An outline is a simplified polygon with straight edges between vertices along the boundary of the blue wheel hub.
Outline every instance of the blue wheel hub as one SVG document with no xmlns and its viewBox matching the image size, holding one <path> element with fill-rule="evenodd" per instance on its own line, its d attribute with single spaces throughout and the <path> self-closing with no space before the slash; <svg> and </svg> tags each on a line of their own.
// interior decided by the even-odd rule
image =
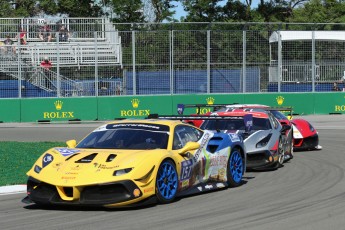
<svg viewBox="0 0 345 230">
<path fill-rule="evenodd" d="M 234 151 L 231 155 L 230 160 L 230 166 L 229 168 L 230 172 L 230 176 L 231 175 L 233 180 L 237 183 L 238 183 L 241 181 L 243 174 L 244 167 L 243 166 L 243 161 L 241 156 L 239 152 L 238 151 Z"/>
<path fill-rule="evenodd" d="M 169 162 L 164 162 L 161 166 L 158 173 L 157 178 L 157 183 L 158 191 L 161 195 L 163 198 L 168 200 L 174 198 L 175 195 L 177 191 L 178 185 L 178 179 L 176 170 L 173 164 Z"/>
</svg>

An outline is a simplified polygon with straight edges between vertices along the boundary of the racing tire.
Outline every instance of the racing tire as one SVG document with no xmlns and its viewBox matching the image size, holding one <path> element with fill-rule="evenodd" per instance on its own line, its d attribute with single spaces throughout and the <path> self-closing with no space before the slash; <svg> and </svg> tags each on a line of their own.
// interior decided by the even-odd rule
<svg viewBox="0 0 345 230">
<path fill-rule="evenodd" d="M 227 166 L 227 180 L 229 187 L 235 187 L 239 186 L 242 182 L 242 178 L 244 173 L 245 166 L 244 165 L 244 161 L 241 155 L 241 153 L 239 149 L 238 148 L 234 148 L 231 152 L 229 158 Z"/>
<path fill-rule="evenodd" d="M 156 195 L 159 202 L 159 203 L 163 203 L 163 204 L 172 202 L 175 198 L 177 193 L 178 187 L 178 176 L 175 165 L 171 160 L 167 160 L 163 161 L 158 170 L 156 178 Z"/>
<path fill-rule="evenodd" d="M 279 138 L 278 149 L 278 160 L 276 164 L 276 167 L 274 168 L 279 168 L 283 166 L 284 162 L 284 153 L 285 155 L 284 147 L 283 138 L 281 137 Z"/>
<path fill-rule="evenodd" d="M 285 162 L 289 162 L 290 160 L 294 158 L 294 152 L 293 143 L 294 143 L 292 131 L 289 138 L 290 142 L 291 140 L 290 145 L 290 154 L 289 152 L 288 157 L 285 161 Z"/>
</svg>

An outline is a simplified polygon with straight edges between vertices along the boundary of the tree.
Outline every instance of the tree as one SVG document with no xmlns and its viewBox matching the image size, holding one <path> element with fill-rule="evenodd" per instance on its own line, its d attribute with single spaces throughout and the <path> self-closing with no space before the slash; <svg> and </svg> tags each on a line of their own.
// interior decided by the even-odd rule
<svg viewBox="0 0 345 230">
<path fill-rule="evenodd" d="M 160 22 L 165 21 L 163 20 L 172 21 L 174 20 L 173 17 L 172 17 L 175 12 L 174 10 L 171 10 L 176 7 L 172 2 L 174 1 L 170 0 L 144 0 L 144 3 L 145 11 L 148 11 L 148 8 L 151 6 L 153 10 L 153 16 L 151 21 L 149 17 L 149 21 Z"/>
<path fill-rule="evenodd" d="M 184 21 L 195 22 L 208 22 L 221 21 L 223 9 L 219 4 L 223 1 L 219 0 L 181 0 L 184 10 L 189 13 L 188 14 L 184 20 Z"/>
<path fill-rule="evenodd" d="M 103 15 L 104 14 L 103 10 L 102 5 L 97 4 L 93 3 L 96 1 L 92 0 L 82 0 L 84 1 L 76 0 L 62 0 L 64 1 L 59 0 L 57 6 L 58 4 L 58 10 L 59 12 L 67 15 L 70 17 L 98 17 Z"/>
<path fill-rule="evenodd" d="M 311 0 L 311 1 L 298 8 L 294 10 L 293 15 L 292 22 L 303 22 L 324 23 L 341 23 L 345 22 L 345 3 L 341 1 L 331 0 Z"/>
<path fill-rule="evenodd" d="M 144 16 L 143 3 L 141 0 L 124 0 L 120 1 L 116 0 L 111 0 L 109 4 L 112 9 L 115 16 L 112 20 L 117 23 L 123 23 L 134 22 L 132 23 L 138 22 L 136 23 L 144 22 L 146 21 Z"/>
</svg>

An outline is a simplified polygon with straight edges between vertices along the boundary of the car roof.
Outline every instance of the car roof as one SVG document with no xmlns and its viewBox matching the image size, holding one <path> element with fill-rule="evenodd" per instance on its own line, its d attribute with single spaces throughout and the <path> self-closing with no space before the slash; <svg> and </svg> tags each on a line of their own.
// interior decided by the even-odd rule
<svg viewBox="0 0 345 230">
<path fill-rule="evenodd" d="M 157 119 L 121 119 L 123 120 L 118 120 L 107 123 L 107 124 L 111 124 L 128 123 L 133 123 L 150 124 L 155 124 L 171 126 L 175 126 L 181 124 L 186 124 L 179 120 Z"/>
<path fill-rule="evenodd" d="M 231 105 L 227 105 L 226 108 L 269 108 L 269 106 L 261 104 L 235 104 Z"/>
</svg>

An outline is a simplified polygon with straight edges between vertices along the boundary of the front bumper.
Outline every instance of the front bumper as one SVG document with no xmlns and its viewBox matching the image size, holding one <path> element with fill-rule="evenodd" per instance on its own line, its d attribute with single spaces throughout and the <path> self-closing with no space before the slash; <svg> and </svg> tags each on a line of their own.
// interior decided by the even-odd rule
<svg viewBox="0 0 345 230">
<path fill-rule="evenodd" d="M 247 169 L 261 169 L 274 168 L 277 163 L 278 157 L 274 155 L 271 151 L 267 150 L 266 151 L 247 153 Z"/>
<path fill-rule="evenodd" d="M 97 206 L 102 206 L 118 204 L 125 202 L 129 203 L 142 200 L 143 193 L 141 191 L 134 182 L 130 180 L 120 181 L 113 183 L 94 185 L 79 187 L 60 187 L 39 181 L 31 177 L 29 177 L 27 184 L 27 189 L 28 199 L 35 203 L 45 205 L 74 205 Z"/>
<path fill-rule="evenodd" d="M 318 146 L 319 142 L 318 134 L 315 134 L 315 135 L 308 137 L 300 139 L 294 139 L 294 150 L 299 150 L 314 149 Z"/>
</svg>

